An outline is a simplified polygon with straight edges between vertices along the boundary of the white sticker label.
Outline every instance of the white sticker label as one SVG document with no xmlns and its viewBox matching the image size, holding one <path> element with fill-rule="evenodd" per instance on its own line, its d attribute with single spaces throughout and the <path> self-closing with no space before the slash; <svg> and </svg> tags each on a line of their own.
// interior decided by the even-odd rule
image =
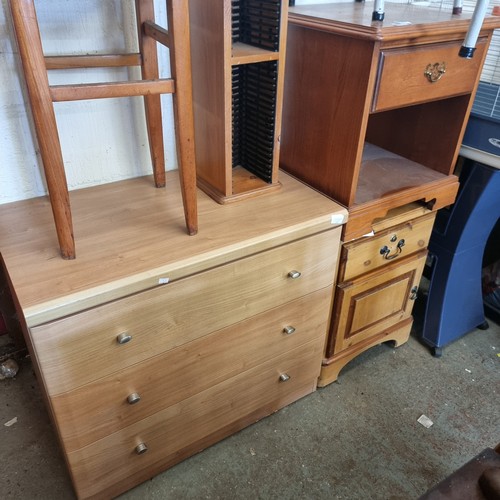
<svg viewBox="0 0 500 500">
<path fill-rule="evenodd" d="M 158 282 L 160 285 L 169 283 L 169 278 L 159 278 Z"/>
<path fill-rule="evenodd" d="M 340 224 L 344 223 L 345 218 L 343 214 L 332 214 L 331 217 L 331 224 Z"/>
</svg>

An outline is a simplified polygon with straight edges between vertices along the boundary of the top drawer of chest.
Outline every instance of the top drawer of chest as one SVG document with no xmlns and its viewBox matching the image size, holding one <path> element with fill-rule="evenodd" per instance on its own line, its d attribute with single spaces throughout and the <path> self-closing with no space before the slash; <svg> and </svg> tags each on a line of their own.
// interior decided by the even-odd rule
<svg viewBox="0 0 500 500">
<path fill-rule="evenodd" d="M 372 108 L 373 112 L 386 110 L 469 93 L 473 91 L 488 40 L 483 38 L 478 40 L 476 51 L 472 59 L 463 58 L 458 55 L 462 42 L 441 43 L 415 47 L 382 50 L 380 56 L 377 82 L 375 90 Z"/>
<path fill-rule="evenodd" d="M 54 394 L 72 389 L 176 347 L 332 284 L 337 260 L 341 227 L 334 229 L 250 256 L 174 282 L 43 325 L 32 328 L 30 332 L 37 358 L 42 370 L 48 392 Z"/>
</svg>

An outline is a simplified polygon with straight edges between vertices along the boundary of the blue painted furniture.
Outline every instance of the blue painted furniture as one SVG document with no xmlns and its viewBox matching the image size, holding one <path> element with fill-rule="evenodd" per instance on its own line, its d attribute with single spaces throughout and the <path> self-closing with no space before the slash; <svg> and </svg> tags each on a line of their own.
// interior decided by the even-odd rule
<svg viewBox="0 0 500 500">
<path fill-rule="evenodd" d="M 430 346 L 434 355 L 440 356 L 445 345 L 477 327 L 488 327 L 485 320 L 481 284 L 482 260 L 485 246 L 490 233 L 500 216 L 500 169 L 466 158 L 460 176 L 460 189 L 455 204 L 449 209 L 442 210 L 438 213 L 429 245 L 429 261 L 431 268 L 430 284 L 423 327 L 421 334 L 422 340 Z"/>
</svg>

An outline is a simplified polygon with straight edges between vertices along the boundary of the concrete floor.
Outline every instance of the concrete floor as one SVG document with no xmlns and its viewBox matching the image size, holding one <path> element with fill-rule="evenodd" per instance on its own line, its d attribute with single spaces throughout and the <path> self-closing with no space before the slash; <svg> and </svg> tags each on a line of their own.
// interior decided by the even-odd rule
<svg viewBox="0 0 500 500">
<path fill-rule="evenodd" d="M 148 499 L 414 499 L 468 461 L 486 447 L 495 447 L 500 441 L 500 327 L 492 323 L 489 330 L 472 332 L 445 348 L 443 358 L 435 359 L 413 336 L 407 344 L 397 349 L 382 345 L 369 350 L 350 363 L 341 373 L 339 381 L 299 401 L 191 458 L 123 495 L 122 500 Z M 0 381 L 0 499 L 72 499 L 74 494 L 29 361 L 25 360 L 16 378 Z M 435 423 L 427 429 L 416 421 L 423 413 Z M 18 422 L 8 427 L 3 425 L 15 417 Z"/>
</svg>

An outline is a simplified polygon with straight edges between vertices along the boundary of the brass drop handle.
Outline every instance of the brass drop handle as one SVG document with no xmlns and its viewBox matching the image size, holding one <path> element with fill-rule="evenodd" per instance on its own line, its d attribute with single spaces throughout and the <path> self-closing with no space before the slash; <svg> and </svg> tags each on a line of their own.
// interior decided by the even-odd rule
<svg viewBox="0 0 500 500">
<path fill-rule="evenodd" d="M 444 74 L 445 74 L 446 70 L 446 62 L 438 63 L 428 64 L 424 72 L 424 74 L 427 78 L 429 82 L 434 83 L 441 79 Z"/>
<path fill-rule="evenodd" d="M 411 290 L 409 299 L 413 301 L 417 299 L 418 295 L 418 286 L 413 286 Z"/>
<path fill-rule="evenodd" d="M 121 345 L 125 344 L 131 341 L 132 340 L 132 336 L 128 333 L 126 332 L 122 332 L 124 333 L 120 333 L 116 338 L 117 343 Z"/>
<path fill-rule="evenodd" d="M 285 382 L 289 380 L 290 380 L 290 376 L 288 374 L 284 373 L 282 374 L 280 374 L 279 379 L 280 382 Z"/>
<path fill-rule="evenodd" d="M 136 446 L 135 451 L 138 455 L 141 455 L 147 452 L 148 450 L 148 448 L 146 444 L 145 443 L 141 443 Z"/>
<path fill-rule="evenodd" d="M 134 392 L 135 393 L 131 393 L 127 398 L 127 401 L 130 405 L 137 404 L 141 399 L 139 394 Z"/>
<path fill-rule="evenodd" d="M 296 270 L 293 270 L 288 273 L 288 277 L 290 277 L 292 279 L 296 279 L 300 278 L 301 274 L 300 272 Z"/>
<path fill-rule="evenodd" d="M 391 255 L 391 248 L 385 245 L 380 249 L 380 253 L 386 261 L 387 260 L 391 260 L 397 257 L 402 252 L 402 248 L 403 248 L 405 244 L 405 241 L 406 240 L 402 239 L 398 241 L 396 248 L 396 252 Z"/>
<path fill-rule="evenodd" d="M 296 330 L 294 326 L 288 325 L 283 328 L 283 332 L 287 335 L 291 335 L 291 334 L 295 333 Z"/>
</svg>

